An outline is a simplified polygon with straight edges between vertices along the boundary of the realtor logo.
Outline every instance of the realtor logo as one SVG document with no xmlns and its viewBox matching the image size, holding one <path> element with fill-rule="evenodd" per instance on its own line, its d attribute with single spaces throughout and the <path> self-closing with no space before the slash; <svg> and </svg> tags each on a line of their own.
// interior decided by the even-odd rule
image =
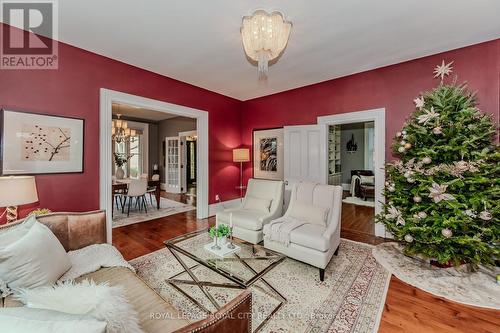
<svg viewBox="0 0 500 333">
<path fill-rule="evenodd" d="M 58 69 L 57 38 L 57 4 L 56 0 L 43 0 L 33 1 L 27 0 L 23 1 L 19 0 L 0 0 L 2 22 L 4 23 L 1 36 L 2 37 L 0 53 L 0 69 Z"/>
</svg>

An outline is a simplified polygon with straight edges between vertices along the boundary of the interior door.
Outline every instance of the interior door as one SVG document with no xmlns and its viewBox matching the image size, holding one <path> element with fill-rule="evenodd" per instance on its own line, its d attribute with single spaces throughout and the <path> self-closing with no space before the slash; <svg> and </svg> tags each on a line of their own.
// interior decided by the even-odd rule
<svg viewBox="0 0 500 333">
<path fill-rule="evenodd" d="M 294 184 L 301 181 L 318 182 L 316 183 L 327 184 L 328 178 L 328 172 L 327 165 L 328 163 L 327 152 L 328 133 L 326 125 L 302 125 L 300 126 L 284 126 L 284 157 L 285 161 L 284 166 L 285 192 L 285 205 L 288 206 L 291 190 Z"/>
<path fill-rule="evenodd" d="M 188 149 L 187 142 L 187 137 L 185 136 L 181 136 L 180 139 L 180 154 L 181 162 L 180 169 L 181 167 L 180 174 L 181 180 L 180 185 L 181 187 L 180 191 L 181 193 L 185 193 L 187 188 L 186 170 L 188 162 L 187 161 L 187 153 Z"/>
<path fill-rule="evenodd" d="M 181 189 L 181 165 L 180 160 L 181 148 L 180 141 L 179 137 L 166 137 L 165 141 L 166 143 L 166 166 L 165 170 L 166 188 L 166 192 L 176 193 L 180 193 Z"/>
</svg>

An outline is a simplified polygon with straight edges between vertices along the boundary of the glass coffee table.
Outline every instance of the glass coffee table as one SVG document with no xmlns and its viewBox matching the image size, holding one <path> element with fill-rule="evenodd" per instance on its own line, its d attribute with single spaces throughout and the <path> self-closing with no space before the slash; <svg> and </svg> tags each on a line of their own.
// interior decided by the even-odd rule
<svg viewBox="0 0 500 333">
<path fill-rule="evenodd" d="M 218 310 L 222 306 L 212 293 L 219 288 L 242 289 L 253 288 L 274 299 L 273 307 L 258 324 L 254 332 L 259 331 L 266 323 L 286 302 L 286 298 L 268 282 L 264 279 L 265 275 L 276 267 L 285 259 L 284 255 L 267 249 L 262 246 L 249 243 L 235 238 L 232 243 L 241 248 L 236 252 L 221 257 L 205 249 L 205 245 L 214 242 L 208 233 L 207 229 L 180 236 L 163 242 L 182 267 L 182 271 L 172 276 L 166 280 L 171 286 L 206 313 L 212 313 Z M 201 302 L 199 297 L 193 296 L 201 291 L 212 306 L 209 307 Z M 214 278 L 209 277 L 205 270 L 209 270 Z M 183 288 L 183 286 L 191 286 L 196 288 Z"/>
</svg>

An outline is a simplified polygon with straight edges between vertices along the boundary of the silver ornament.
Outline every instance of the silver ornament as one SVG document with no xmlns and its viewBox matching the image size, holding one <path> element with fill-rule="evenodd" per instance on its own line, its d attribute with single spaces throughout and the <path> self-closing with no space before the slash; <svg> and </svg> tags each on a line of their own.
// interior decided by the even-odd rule
<svg viewBox="0 0 500 333">
<path fill-rule="evenodd" d="M 420 218 L 422 219 L 427 217 L 427 216 L 426 212 L 423 211 L 418 213 L 419 218 Z"/>
<path fill-rule="evenodd" d="M 404 236 L 404 240 L 409 243 L 413 242 L 414 238 L 410 235 L 408 234 Z"/>
<path fill-rule="evenodd" d="M 402 146 L 398 148 L 398 152 L 401 153 L 403 153 L 407 150 Z"/>
<path fill-rule="evenodd" d="M 424 157 L 422 160 L 423 163 L 426 164 L 430 164 L 432 161 L 430 157 Z"/>
<path fill-rule="evenodd" d="M 403 147 L 406 143 L 406 141 L 402 140 L 401 142 L 400 140 L 400 143 Z"/>
<path fill-rule="evenodd" d="M 414 183 L 415 181 L 415 179 L 413 178 L 407 178 L 407 181 L 410 183 Z"/>
<path fill-rule="evenodd" d="M 437 135 L 442 134 L 442 128 L 439 126 L 435 127 L 433 130 L 433 134 Z"/>
<path fill-rule="evenodd" d="M 479 218 L 483 220 L 487 221 L 492 219 L 492 214 L 489 212 L 485 210 L 479 213 Z"/>
<path fill-rule="evenodd" d="M 395 187 L 391 186 L 388 188 L 389 192 L 395 192 Z"/>
<path fill-rule="evenodd" d="M 406 129 L 405 131 L 404 129 L 402 132 L 403 135 L 406 135 L 407 133 Z"/>
<path fill-rule="evenodd" d="M 420 203 L 422 200 L 423 199 L 419 196 L 415 196 L 414 195 L 413 200 L 415 203 Z"/>
<path fill-rule="evenodd" d="M 402 133 L 401 132 L 397 132 L 396 135 L 396 137 L 401 137 Z"/>
<path fill-rule="evenodd" d="M 441 232 L 442 234 L 445 238 L 450 238 L 452 235 L 453 234 L 451 230 L 447 228 L 444 229 L 443 228 Z"/>
</svg>

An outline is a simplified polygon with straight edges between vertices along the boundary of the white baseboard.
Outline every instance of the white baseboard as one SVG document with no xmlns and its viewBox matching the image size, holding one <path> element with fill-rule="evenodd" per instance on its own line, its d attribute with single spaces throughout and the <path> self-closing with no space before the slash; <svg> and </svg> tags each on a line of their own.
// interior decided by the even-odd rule
<svg viewBox="0 0 500 333">
<path fill-rule="evenodd" d="M 209 205 L 209 216 L 215 216 L 217 212 L 223 211 L 225 209 L 238 207 L 241 203 L 241 198 L 236 198 L 238 199 L 234 199 Z"/>
</svg>

